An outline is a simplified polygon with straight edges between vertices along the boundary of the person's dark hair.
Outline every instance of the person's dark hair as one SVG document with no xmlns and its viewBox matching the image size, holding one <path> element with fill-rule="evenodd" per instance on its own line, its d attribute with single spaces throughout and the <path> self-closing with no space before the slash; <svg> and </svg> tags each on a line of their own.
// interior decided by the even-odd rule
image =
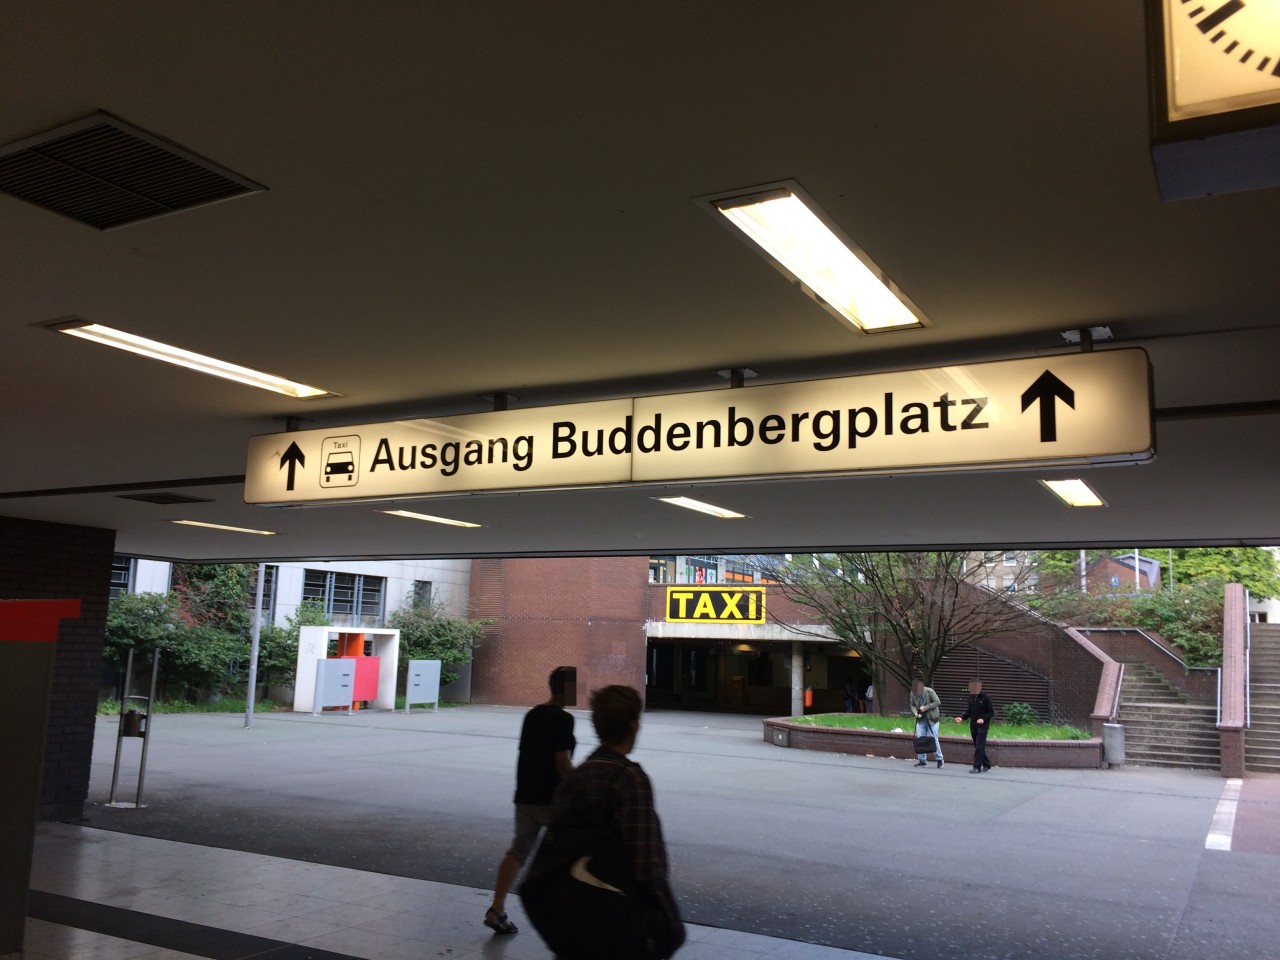
<svg viewBox="0 0 1280 960">
<path fill-rule="evenodd" d="M 617 744 L 625 741 L 631 731 L 632 726 L 638 722 L 642 709 L 642 701 L 637 691 L 629 686 L 611 685 L 593 691 L 590 700 L 593 726 L 602 744 Z"/>
<path fill-rule="evenodd" d="M 570 684 L 576 679 L 576 667 L 561 666 L 554 669 L 550 674 L 548 680 L 549 689 L 553 695 L 563 695 Z"/>
</svg>

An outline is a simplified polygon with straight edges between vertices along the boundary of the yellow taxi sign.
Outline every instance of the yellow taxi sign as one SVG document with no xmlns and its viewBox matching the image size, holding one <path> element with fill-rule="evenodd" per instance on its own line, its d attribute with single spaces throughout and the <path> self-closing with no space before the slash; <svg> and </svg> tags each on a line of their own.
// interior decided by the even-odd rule
<svg viewBox="0 0 1280 960">
<path fill-rule="evenodd" d="M 702 623 L 706 622 L 752 624 L 763 624 L 765 620 L 765 587 L 707 586 L 681 585 L 667 587 L 667 611 L 666 622 L 681 623 Z"/>
</svg>

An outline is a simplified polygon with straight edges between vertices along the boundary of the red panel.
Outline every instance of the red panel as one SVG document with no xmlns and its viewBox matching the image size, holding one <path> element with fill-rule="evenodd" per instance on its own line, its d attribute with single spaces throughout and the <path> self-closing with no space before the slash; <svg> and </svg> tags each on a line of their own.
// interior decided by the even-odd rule
<svg viewBox="0 0 1280 960">
<path fill-rule="evenodd" d="M 80 615 L 80 600 L 16 600 L 12 601 L 0 601 L 0 641 L 18 641 L 51 642 L 56 641 L 61 619 L 77 619 Z"/>
<path fill-rule="evenodd" d="M 372 701 L 377 699 L 379 686 L 380 657 L 361 656 L 359 657 L 346 657 L 342 659 L 352 659 L 355 664 L 355 672 L 353 688 L 353 701 Z"/>
</svg>

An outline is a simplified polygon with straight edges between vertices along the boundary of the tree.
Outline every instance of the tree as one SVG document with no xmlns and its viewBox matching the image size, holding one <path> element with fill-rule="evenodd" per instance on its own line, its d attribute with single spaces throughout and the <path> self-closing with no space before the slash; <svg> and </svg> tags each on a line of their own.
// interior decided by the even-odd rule
<svg viewBox="0 0 1280 960">
<path fill-rule="evenodd" d="M 1170 589 L 1180 584 L 1197 583 L 1224 585 L 1230 582 L 1242 583 L 1256 600 L 1280 596 L 1280 568 L 1272 551 L 1259 547 L 1205 548 L 1193 547 L 1170 548 L 1162 547 L 1139 547 L 1127 549 L 1086 551 L 1086 563 L 1090 565 L 1107 556 L 1123 557 L 1132 555 L 1135 548 L 1144 558 L 1157 561 L 1162 569 L 1163 589 Z M 1036 563 L 1040 574 L 1041 592 L 1051 594 L 1064 590 L 1078 590 L 1080 577 L 1079 566 L 1080 551 L 1073 550 L 1041 551 L 1037 556 Z"/>
<path fill-rule="evenodd" d="M 287 625 L 282 627 L 264 624 L 260 630 L 258 675 L 260 684 L 270 685 L 276 682 L 291 686 L 296 675 L 299 637 L 300 628 L 304 626 L 332 626 L 332 618 L 326 613 L 323 601 L 316 599 L 306 599 L 301 602 L 293 615 L 287 617 Z"/>
<path fill-rule="evenodd" d="M 388 626 L 400 630 L 399 672 L 403 674 L 410 660 L 421 659 L 441 660 L 442 665 L 441 684 L 445 685 L 458 679 L 459 673 L 443 669 L 446 665 L 471 663 L 474 650 L 483 636 L 483 630 L 492 620 L 474 620 L 442 616 L 440 604 L 432 603 L 399 609 L 387 619 Z"/>
<path fill-rule="evenodd" d="M 1211 583 L 1221 585 L 1232 582 L 1241 583 L 1255 599 L 1263 600 L 1280 595 L 1280 574 L 1275 555 L 1269 550 L 1259 547 L 1233 547 L 1229 548 L 1175 548 L 1172 552 L 1172 577 L 1166 569 L 1166 579 L 1171 583 Z M 1154 548 L 1147 551 L 1147 556 L 1167 560 L 1169 551 Z"/>
<path fill-rule="evenodd" d="M 985 554 L 962 551 L 902 553 L 839 553 L 755 558 L 751 560 L 765 578 L 778 582 L 780 592 L 793 602 L 812 609 L 818 622 L 829 626 L 843 646 L 856 652 L 871 666 L 877 678 L 888 675 L 908 687 L 917 671 L 929 685 L 939 664 L 952 651 L 1012 627 L 1027 611 L 1006 595 L 1026 586 L 1034 570 L 1017 554 L 1013 565 L 1004 565 L 1005 553 Z M 984 585 L 989 579 L 998 589 Z"/>
</svg>

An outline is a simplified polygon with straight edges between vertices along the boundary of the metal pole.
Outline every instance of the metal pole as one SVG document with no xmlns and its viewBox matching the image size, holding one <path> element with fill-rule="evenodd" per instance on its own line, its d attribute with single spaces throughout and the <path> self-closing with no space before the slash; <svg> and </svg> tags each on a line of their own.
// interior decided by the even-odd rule
<svg viewBox="0 0 1280 960">
<path fill-rule="evenodd" d="M 123 727 L 126 705 L 128 701 L 131 684 L 133 655 L 134 649 L 130 646 L 127 655 L 124 685 L 120 700 L 120 722 L 118 728 L 117 742 L 111 787 L 109 794 L 109 804 L 114 804 L 119 775 L 123 738 Z"/>
<path fill-rule="evenodd" d="M 1087 594 L 1087 561 L 1086 550 L 1082 549 L 1079 551 L 1080 557 L 1080 591 Z"/>
<path fill-rule="evenodd" d="M 135 807 L 142 808 L 143 785 L 145 773 L 156 693 L 160 655 L 158 646 L 153 652 L 152 675 L 148 700 L 145 727 L 143 734 L 143 741 L 135 802 Z"/>
<path fill-rule="evenodd" d="M 249 730 L 252 724 L 256 691 L 261 624 L 261 614 L 263 602 L 266 564 L 261 562 L 258 566 L 254 613 L 252 620 L 251 645 L 244 729 Z"/>
</svg>

